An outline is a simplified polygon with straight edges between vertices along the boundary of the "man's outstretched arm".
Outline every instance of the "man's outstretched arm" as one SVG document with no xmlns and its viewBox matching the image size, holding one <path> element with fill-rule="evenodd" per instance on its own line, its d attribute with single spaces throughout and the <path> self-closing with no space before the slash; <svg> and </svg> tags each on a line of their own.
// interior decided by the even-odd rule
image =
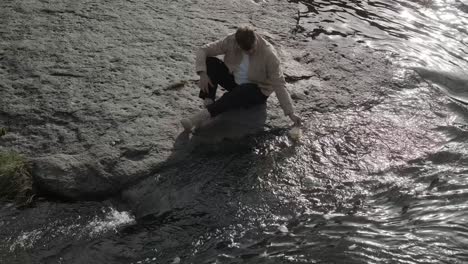
<svg viewBox="0 0 468 264">
<path fill-rule="evenodd" d="M 293 121 L 295 125 L 301 125 L 301 118 L 294 113 L 294 109 L 292 101 L 289 93 L 286 88 L 286 82 L 282 71 L 280 62 L 277 56 L 272 56 L 268 64 L 268 69 L 269 69 L 268 73 L 271 80 L 274 91 L 277 97 L 281 107 L 286 115 Z"/>
</svg>

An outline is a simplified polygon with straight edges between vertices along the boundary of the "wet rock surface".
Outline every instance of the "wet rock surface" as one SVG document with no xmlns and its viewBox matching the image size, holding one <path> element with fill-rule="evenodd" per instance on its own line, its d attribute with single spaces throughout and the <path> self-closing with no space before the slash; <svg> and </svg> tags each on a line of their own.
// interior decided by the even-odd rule
<svg viewBox="0 0 468 264">
<path fill-rule="evenodd" d="M 236 26 L 243 23 L 253 23 L 277 48 L 281 55 L 289 88 L 297 110 L 306 119 L 316 111 L 324 112 L 353 105 L 372 106 L 376 97 L 389 89 L 392 69 L 385 64 L 385 59 L 372 53 L 365 47 L 354 47 L 351 54 L 347 43 L 309 40 L 291 30 L 294 25 L 294 11 L 282 2 L 259 3 L 239 0 L 225 3 L 221 6 L 205 1 L 200 3 L 119 1 L 100 3 L 86 1 L 65 2 L 50 1 L 2 1 L 2 25 L 0 49 L 1 100 L 0 113 L 0 126 L 7 127 L 9 132 L 0 142 L 1 149 L 12 149 L 28 155 L 36 163 L 34 175 L 45 192 L 73 199 L 89 199 L 114 193 L 130 183 L 152 174 L 172 154 L 174 142 L 181 132 L 178 119 L 200 109 L 202 104 L 197 97 L 196 78 L 193 72 L 194 52 L 198 46 L 220 38 L 234 31 Z M 283 115 L 276 98 L 269 98 L 267 128 L 289 126 L 289 120 Z"/>
</svg>

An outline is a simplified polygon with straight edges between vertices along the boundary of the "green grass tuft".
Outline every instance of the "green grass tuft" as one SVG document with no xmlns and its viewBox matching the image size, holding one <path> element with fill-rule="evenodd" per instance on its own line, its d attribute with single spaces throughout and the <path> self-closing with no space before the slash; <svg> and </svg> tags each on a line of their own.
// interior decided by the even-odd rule
<svg viewBox="0 0 468 264">
<path fill-rule="evenodd" d="M 5 136 L 7 134 L 7 130 L 4 128 L 0 128 L 0 137 Z"/>
<path fill-rule="evenodd" d="M 20 206 L 29 205 L 32 201 L 34 196 L 33 191 L 33 183 L 29 166 L 23 156 L 13 152 L 2 152 L 0 155 L 0 199 L 14 201 Z"/>
</svg>

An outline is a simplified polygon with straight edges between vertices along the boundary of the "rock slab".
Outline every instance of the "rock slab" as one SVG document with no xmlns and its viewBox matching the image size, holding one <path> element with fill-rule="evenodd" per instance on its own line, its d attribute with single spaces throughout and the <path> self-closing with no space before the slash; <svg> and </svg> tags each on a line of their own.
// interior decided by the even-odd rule
<svg viewBox="0 0 468 264">
<path fill-rule="evenodd" d="M 214 0 L 200 1 L 131 1 L 118 0 L 104 3 L 86 0 L 70 1 L 33 0 L 29 1 L 0 1 L 0 126 L 10 131 L 0 139 L 0 150 L 16 150 L 35 162 L 34 176 L 44 192 L 72 199 L 92 199 L 112 194 L 145 177 L 152 174 L 174 157 L 174 143 L 181 133 L 180 118 L 200 109 L 202 105 L 197 96 L 196 75 L 194 71 L 195 50 L 201 45 L 221 38 L 233 32 L 239 24 L 252 24 L 277 48 L 282 59 L 289 89 L 295 99 L 297 112 L 306 118 L 316 111 L 332 111 L 338 107 L 365 104 L 378 93 L 385 79 L 392 77 L 381 58 L 367 48 L 331 39 L 313 40 L 294 31 L 297 9 L 295 4 L 282 1 L 262 1 L 236 0 L 220 3 Z M 272 95 L 268 103 L 268 119 L 265 108 L 252 117 L 258 126 L 244 128 L 243 119 L 215 120 L 209 129 L 200 129 L 194 137 L 216 140 L 256 131 L 266 119 L 267 127 L 281 127 L 291 125 L 279 107 L 277 99 Z M 235 131 L 242 126 L 246 131 Z"/>
</svg>

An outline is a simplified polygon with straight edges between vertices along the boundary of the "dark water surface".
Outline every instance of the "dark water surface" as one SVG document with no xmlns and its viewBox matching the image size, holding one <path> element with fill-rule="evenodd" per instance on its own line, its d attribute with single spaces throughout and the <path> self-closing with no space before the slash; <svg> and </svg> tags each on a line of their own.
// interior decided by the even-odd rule
<svg viewBox="0 0 468 264">
<path fill-rule="evenodd" d="M 2 204 L 0 210 L 0 263 L 468 263 L 468 119 L 466 70 L 468 66 L 468 3 L 461 1 L 420 1 L 297 1 L 299 8 L 298 24 L 292 30 L 312 38 L 349 39 L 385 52 L 403 70 L 393 79 L 400 89 L 378 100 L 375 104 L 364 109 L 358 107 L 316 114 L 319 123 L 311 122 L 306 125 L 301 143 L 297 145 L 289 139 L 286 130 L 274 130 L 250 138 L 243 142 L 227 142 L 222 146 L 205 146 L 194 151 L 190 159 L 167 168 L 122 193 L 121 197 L 103 202 L 60 203 L 41 201 L 34 208 L 19 210 L 8 204 Z M 409 67 L 415 67 L 426 82 L 415 74 L 411 79 Z"/>
</svg>

